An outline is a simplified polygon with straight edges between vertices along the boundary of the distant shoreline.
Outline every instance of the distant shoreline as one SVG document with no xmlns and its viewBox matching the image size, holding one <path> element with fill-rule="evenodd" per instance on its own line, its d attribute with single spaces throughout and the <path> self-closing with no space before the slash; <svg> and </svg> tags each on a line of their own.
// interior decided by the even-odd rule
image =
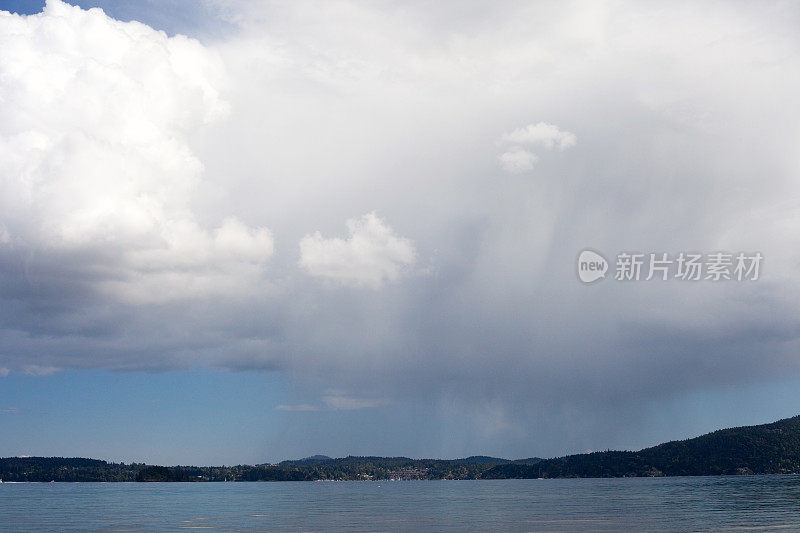
<svg viewBox="0 0 800 533">
<path fill-rule="evenodd" d="M 431 480 L 589 478 L 800 474 L 800 415 L 768 424 L 719 430 L 696 438 L 669 442 L 637 451 L 610 451 L 579 454 L 549 459 L 532 458 L 515 460 L 478 456 L 450 460 L 352 456 L 343 458 L 317 456 L 274 464 L 223 466 L 162 466 L 139 463 L 112 463 L 96 459 L 45 457 L 0 457 L 0 478 L 5 483 L 26 482 L 194 482 L 291 481 L 386 481 Z"/>
<path fill-rule="evenodd" d="M 234 481 L 229 483 L 249 484 L 268 483 L 393 483 L 416 482 L 450 482 L 473 481 L 480 482 L 503 481 L 573 481 L 635 479 L 655 479 L 704 478 L 725 478 L 748 477 L 756 478 L 773 477 L 782 477 L 800 476 L 800 473 L 770 473 L 768 474 L 720 474 L 673 476 L 626 476 L 604 477 L 560 477 L 538 478 L 486 478 L 464 479 L 417 479 L 411 480 L 389 479 L 326 479 L 291 481 L 250 481 L 244 480 Z M 0 485 L 25 485 L 74 484 L 139 484 L 143 482 L 133 481 L 54 481 L 3 481 Z M 144 483 L 162 484 L 161 483 L 193 484 L 198 483 L 193 481 L 153 481 Z M 206 481 L 205 483 L 217 484 L 226 482 L 220 481 Z"/>
</svg>

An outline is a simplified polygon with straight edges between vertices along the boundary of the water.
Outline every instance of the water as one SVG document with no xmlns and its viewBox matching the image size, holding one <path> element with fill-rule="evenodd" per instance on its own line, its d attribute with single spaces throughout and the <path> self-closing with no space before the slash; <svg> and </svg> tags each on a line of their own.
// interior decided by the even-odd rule
<svg viewBox="0 0 800 533">
<path fill-rule="evenodd" d="M 800 476 L 739 476 L 735 477 L 461 481 L 349 482 L 213 483 L 37 483 L 0 485 L 0 531 L 26 532 L 31 531 L 231 531 L 509 531 L 800 531 Z"/>
</svg>

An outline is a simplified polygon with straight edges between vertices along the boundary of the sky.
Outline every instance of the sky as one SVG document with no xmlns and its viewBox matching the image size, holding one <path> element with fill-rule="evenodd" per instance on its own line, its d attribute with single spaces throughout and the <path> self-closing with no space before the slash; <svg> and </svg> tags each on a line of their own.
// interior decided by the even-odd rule
<svg viewBox="0 0 800 533">
<path fill-rule="evenodd" d="M 0 200 L 0 455 L 79 456 L 167 464 L 253 464 L 320 454 L 456 458 L 479 454 L 511 458 L 549 457 L 592 450 L 635 449 L 724 427 L 768 422 L 800 413 L 800 104 L 800 7 L 790 2 L 460 2 L 76 1 L 0 1 Z M 667 279 L 632 279 L 616 280 L 622 253 L 672 260 Z M 714 281 L 709 264 L 715 253 L 763 258 L 757 276 Z M 588 249 L 607 261 L 605 277 L 584 284 L 576 259 Z M 680 254 L 700 254 L 706 269 L 697 281 L 676 277 Z"/>
</svg>

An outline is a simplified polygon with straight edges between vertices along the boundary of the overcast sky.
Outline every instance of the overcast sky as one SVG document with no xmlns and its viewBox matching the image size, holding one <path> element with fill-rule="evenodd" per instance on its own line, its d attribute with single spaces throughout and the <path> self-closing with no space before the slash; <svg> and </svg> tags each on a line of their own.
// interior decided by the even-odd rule
<svg viewBox="0 0 800 533">
<path fill-rule="evenodd" d="M 75 455 L 172 463 L 264 462 L 320 453 L 451 457 L 485 454 L 516 458 L 611 448 L 635 448 L 731 425 L 765 422 L 800 413 L 800 130 L 800 7 L 791 2 L 237 2 L 225 0 L 49 2 L 1 2 L 0 29 L 0 455 Z M 614 280 L 614 260 L 619 252 L 762 254 L 758 281 Z M 610 261 L 607 278 L 585 285 L 576 276 L 576 257 L 588 247 Z"/>
</svg>

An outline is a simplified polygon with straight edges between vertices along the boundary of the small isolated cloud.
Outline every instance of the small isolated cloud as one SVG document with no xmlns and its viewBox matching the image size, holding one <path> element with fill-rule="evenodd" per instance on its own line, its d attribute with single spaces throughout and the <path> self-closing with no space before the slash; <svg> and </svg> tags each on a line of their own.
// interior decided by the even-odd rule
<svg viewBox="0 0 800 533">
<path fill-rule="evenodd" d="M 61 370 L 60 368 L 50 366 L 30 365 L 26 365 L 23 369 L 24 373 L 31 376 L 48 376 L 53 374 Z"/>
<path fill-rule="evenodd" d="M 9 375 L 10 371 L 11 370 L 5 367 L 0 367 L 0 377 L 5 377 Z"/>
<path fill-rule="evenodd" d="M 576 145 L 576 137 L 573 133 L 561 130 L 555 125 L 543 122 L 540 122 L 534 125 L 529 125 L 515 130 L 509 133 L 504 134 L 501 139 L 504 143 L 520 145 L 526 144 L 535 146 L 538 145 L 550 150 L 556 148 L 562 150 Z"/>
<path fill-rule="evenodd" d="M 346 239 L 338 238 L 325 239 L 319 232 L 304 237 L 300 242 L 300 266 L 311 275 L 344 285 L 377 289 L 386 282 L 396 281 L 404 269 L 415 262 L 416 254 L 413 244 L 409 239 L 396 236 L 394 231 L 373 212 L 348 220 L 346 224 L 349 234 Z"/>
<path fill-rule="evenodd" d="M 497 145 L 506 148 L 504 152 L 498 155 L 498 162 L 503 170 L 508 173 L 517 174 L 531 171 L 539 158 L 536 154 L 525 148 L 525 146 L 538 146 L 550 150 L 556 148 L 562 151 L 576 144 L 576 137 L 573 133 L 561 130 L 555 125 L 544 122 L 526 126 L 505 134 L 498 140 Z"/>
<path fill-rule="evenodd" d="M 333 392 L 322 397 L 322 400 L 329 409 L 338 410 L 354 410 L 379 407 L 385 403 L 381 400 L 351 397 L 337 392 Z"/>
<path fill-rule="evenodd" d="M 334 411 L 355 410 L 378 407 L 386 403 L 381 400 L 354 397 L 349 395 L 342 391 L 334 390 L 329 390 L 321 398 L 322 403 L 317 405 L 302 403 L 304 404 L 285 404 L 279 405 L 274 409 L 280 411 L 297 412 Z"/>
<path fill-rule="evenodd" d="M 275 410 L 281 411 L 298 412 L 303 412 L 318 411 L 322 409 L 318 406 L 308 404 L 286 405 L 282 405 L 275 406 Z"/>
<path fill-rule="evenodd" d="M 535 164 L 538 159 L 537 155 L 520 147 L 513 147 L 513 148 L 499 155 L 498 160 L 501 167 L 506 172 L 514 174 L 523 173 L 532 170 Z"/>
</svg>

